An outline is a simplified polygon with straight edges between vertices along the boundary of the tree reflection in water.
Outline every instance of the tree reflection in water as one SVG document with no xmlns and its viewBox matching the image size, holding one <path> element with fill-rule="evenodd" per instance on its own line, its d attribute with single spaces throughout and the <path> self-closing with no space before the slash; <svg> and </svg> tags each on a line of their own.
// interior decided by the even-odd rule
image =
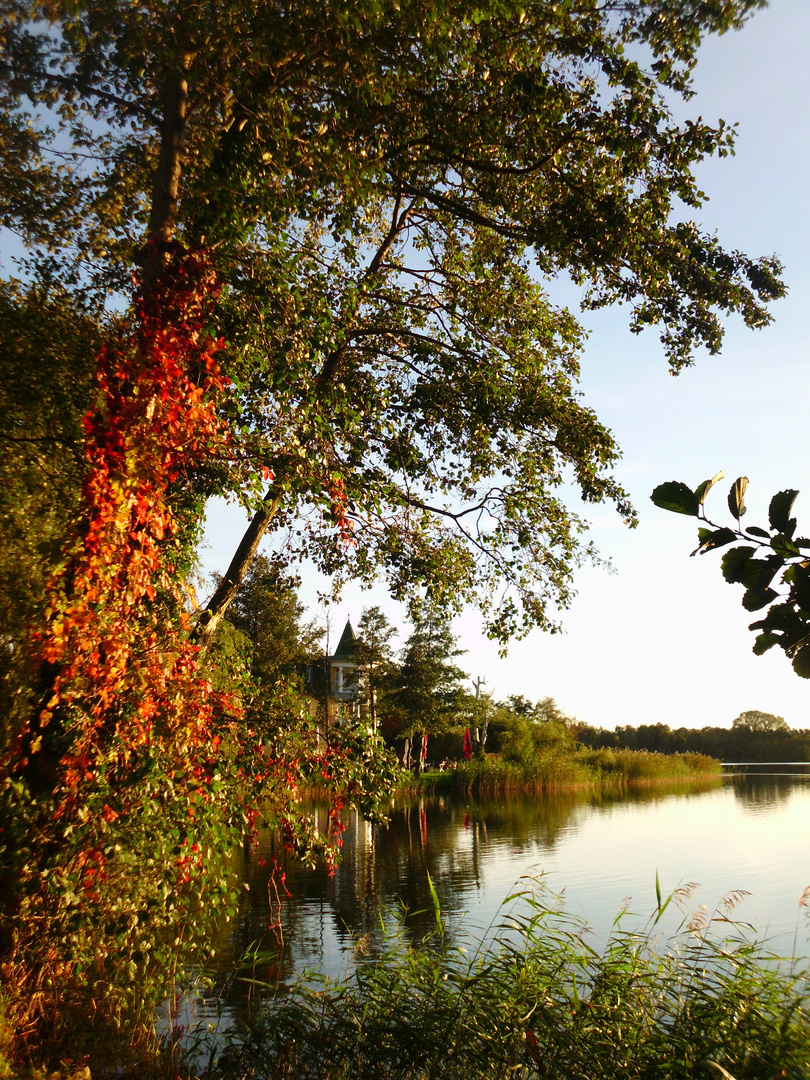
<svg viewBox="0 0 810 1080">
<path fill-rule="evenodd" d="M 793 788 L 793 779 L 791 775 L 782 775 L 775 771 L 780 766 L 772 766 L 770 772 L 743 774 L 736 778 L 733 788 L 735 796 L 744 812 L 759 815 L 775 812 L 790 799 Z"/>
<path fill-rule="evenodd" d="M 400 797 L 391 801 L 389 826 L 375 829 L 352 812 L 346 814 L 342 863 L 331 879 L 322 868 L 304 869 L 286 856 L 280 836 L 268 831 L 261 834 L 257 852 L 241 855 L 240 871 L 248 887 L 236 922 L 222 933 L 214 977 L 221 986 L 228 982 L 229 1008 L 242 1015 L 262 983 L 271 986 L 290 982 L 304 967 L 339 977 L 358 955 L 376 954 L 386 933 L 395 931 L 414 944 L 422 941 L 436 927 L 428 873 L 438 896 L 448 935 L 469 939 L 479 937 L 467 912 L 479 909 L 486 889 L 483 864 L 502 859 L 512 876 L 504 880 L 498 902 L 507 895 L 527 864 L 538 865 L 561 845 L 573 838 L 592 815 L 610 814 L 614 807 L 642 806 L 717 789 L 717 779 L 684 785 L 619 791 L 580 790 L 546 794 L 505 793 L 497 797 L 446 796 Z M 268 928 L 275 915 L 271 871 L 274 859 L 285 867 L 287 896 L 282 891 L 281 932 Z M 243 979 L 231 977 L 235 957 L 253 955 Z M 312 806 L 319 828 L 325 828 L 327 808 Z"/>
</svg>

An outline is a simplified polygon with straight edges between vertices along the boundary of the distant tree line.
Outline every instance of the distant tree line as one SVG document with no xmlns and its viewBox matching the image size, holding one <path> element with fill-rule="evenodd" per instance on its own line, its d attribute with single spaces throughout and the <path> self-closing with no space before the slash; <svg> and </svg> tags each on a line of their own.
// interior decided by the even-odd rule
<svg viewBox="0 0 810 1080">
<path fill-rule="evenodd" d="M 730 728 L 707 726 L 697 729 L 682 727 L 675 729 L 663 723 L 621 726 L 612 731 L 585 724 L 578 725 L 577 734 L 580 742 L 591 748 L 623 748 L 654 751 L 666 754 L 692 752 L 706 754 L 724 761 L 810 761 L 810 729 L 792 729 L 783 718 L 755 710 L 748 710 L 737 717 Z"/>
</svg>

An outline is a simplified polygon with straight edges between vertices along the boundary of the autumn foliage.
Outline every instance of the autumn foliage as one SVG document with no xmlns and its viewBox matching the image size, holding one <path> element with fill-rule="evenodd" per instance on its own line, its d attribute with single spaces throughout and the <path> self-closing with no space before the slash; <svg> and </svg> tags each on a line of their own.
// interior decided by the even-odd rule
<svg viewBox="0 0 810 1080">
<path fill-rule="evenodd" d="M 215 361 L 219 343 L 205 334 L 206 307 L 217 286 L 204 254 L 176 252 L 157 281 L 135 292 L 133 319 L 98 356 L 96 405 L 84 418 L 86 471 L 80 521 L 48 583 L 48 605 L 31 638 L 34 693 L 29 718 L 17 734 L 0 774 L 0 945 L 0 964 L 5 983 L 20 990 L 9 1007 L 19 1029 L 42 1041 L 49 1027 L 59 1028 L 66 996 L 83 1017 L 104 1010 L 116 1025 L 125 1014 L 131 1024 L 151 1028 L 151 1007 L 159 1001 L 202 906 L 214 920 L 233 912 L 233 881 L 220 864 L 250 825 L 252 812 L 234 806 L 233 788 L 223 784 L 222 742 L 239 717 L 239 702 L 215 691 L 189 634 L 188 598 L 178 564 L 187 554 L 189 539 L 184 533 L 184 498 L 200 471 L 228 452 L 228 439 L 216 411 L 224 380 Z M 15 1053 L 25 1055 L 26 1038 L 20 1035 Z"/>
<path fill-rule="evenodd" d="M 175 572 L 178 526 L 171 508 L 173 488 L 226 447 L 226 437 L 216 414 L 217 397 L 224 385 L 215 358 L 219 344 L 204 333 L 206 301 L 216 284 L 203 254 L 193 253 L 176 260 L 152 287 L 135 295 L 135 322 L 101 353 L 97 370 L 98 398 L 96 408 L 85 417 L 87 473 L 83 491 L 84 521 L 64 560 L 51 577 L 44 627 L 33 632 L 34 656 L 44 687 L 39 707 L 17 744 L 15 767 L 30 770 L 38 754 L 48 754 L 48 729 L 55 729 L 54 741 L 65 747 L 59 761 L 64 787 L 58 813 L 75 800 L 75 789 L 101 769 L 123 769 L 156 740 L 170 743 L 181 756 L 210 736 L 212 689 L 197 667 L 197 647 L 188 640 L 182 585 Z"/>
<path fill-rule="evenodd" d="M 54 1046 L 87 1019 L 150 1034 L 154 1008 L 168 996 L 179 966 L 205 963 L 218 929 L 239 910 L 234 854 L 251 843 L 261 820 L 279 826 L 286 851 L 335 864 L 341 843 L 340 811 L 348 800 L 370 813 L 378 790 L 390 787 L 393 766 L 369 732 L 352 725 L 327 732 L 293 687 L 268 687 L 251 679 L 249 662 L 211 642 L 203 651 L 195 642 L 185 572 L 199 523 L 201 478 L 230 457 L 232 450 L 219 408 L 226 383 L 216 361 L 221 344 L 206 333 L 207 308 L 216 295 L 216 282 L 204 252 L 184 252 L 177 246 L 157 279 L 136 290 L 131 319 L 98 356 L 95 405 L 84 418 L 86 471 L 78 523 L 48 581 L 44 617 L 31 632 L 32 704 L 0 767 L 0 972 L 6 986 L 15 988 L 6 1010 L 16 1025 L 15 1056 L 24 1061 L 51 1033 Z M 319 834 L 300 797 L 315 784 L 330 797 L 329 827 Z M 329 493 L 334 527 L 349 541 L 344 490 L 336 481 Z M 283 892 L 281 866 L 274 883 Z M 162 254 L 152 244 L 152 265 Z"/>
</svg>

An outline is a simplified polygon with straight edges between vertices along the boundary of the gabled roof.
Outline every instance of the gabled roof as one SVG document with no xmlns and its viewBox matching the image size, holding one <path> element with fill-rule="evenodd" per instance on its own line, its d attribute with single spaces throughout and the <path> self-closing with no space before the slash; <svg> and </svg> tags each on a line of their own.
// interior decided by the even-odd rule
<svg viewBox="0 0 810 1080">
<path fill-rule="evenodd" d="M 330 660 L 349 661 L 354 660 L 356 640 L 354 632 L 349 618 L 346 624 L 335 652 Z"/>
</svg>

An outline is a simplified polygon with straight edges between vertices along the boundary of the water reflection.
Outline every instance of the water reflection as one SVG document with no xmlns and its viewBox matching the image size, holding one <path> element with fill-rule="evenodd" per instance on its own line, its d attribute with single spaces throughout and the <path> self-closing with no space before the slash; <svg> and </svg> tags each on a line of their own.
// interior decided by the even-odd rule
<svg viewBox="0 0 810 1080">
<path fill-rule="evenodd" d="M 734 794 L 744 813 L 759 815 L 775 813 L 789 801 L 793 788 L 793 777 L 789 775 L 775 774 L 744 774 L 736 777 L 733 786 Z"/>
<path fill-rule="evenodd" d="M 391 801 L 389 826 L 376 829 L 353 813 L 346 815 L 342 863 L 331 879 L 323 869 L 305 870 L 286 857 L 280 838 L 271 832 L 261 833 L 257 852 L 243 856 L 242 876 L 249 887 L 223 959 L 224 970 L 230 959 L 256 947 L 273 957 L 263 976 L 287 981 L 304 966 L 334 971 L 345 964 L 358 941 L 371 949 L 382 939 L 381 917 L 401 919 L 404 934 L 415 943 L 430 933 L 435 921 L 427 874 L 431 876 L 451 934 L 466 912 L 477 908 L 489 887 L 487 880 L 495 864 L 514 867 L 502 895 L 530 864 L 540 864 L 573 838 L 591 817 L 615 808 L 648 805 L 717 788 L 716 779 L 674 791 L 649 788 L 628 793 L 566 792 L 551 796 L 508 794 L 498 798 L 404 797 Z M 276 862 L 285 869 L 287 895 L 277 896 L 270 868 Z M 326 827 L 326 807 L 311 807 L 319 827 Z M 270 927 L 280 916 L 280 932 Z"/>
<path fill-rule="evenodd" d="M 353 814 L 347 814 L 342 863 L 331 879 L 322 869 L 304 870 L 287 859 L 278 836 L 262 833 L 257 853 L 242 855 L 242 875 L 249 887 L 236 923 L 223 938 L 218 977 L 224 983 L 236 958 L 252 948 L 263 955 L 247 974 L 270 985 L 291 980 L 304 968 L 339 977 L 351 963 L 356 951 L 375 955 L 387 926 L 397 925 L 407 942 L 420 942 L 431 932 L 435 919 L 428 882 L 430 873 L 451 938 L 473 942 L 487 924 L 499 918 L 500 904 L 523 874 L 544 872 L 552 890 L 566 892 L 570 909 L 583 913 L 594 928 L 596 943 L 607 935 L 624 897 L 634 896 L 633 909 L 646 917 L 654 906 L 656 872 L 666 893 L 689 880 L 703 883 L 693 905 L 705 903 L 710 912 L 732 889 L 747 889 L 752 895 L 741 915 L 768 933 L 792 937 L 796 923 L 796 902 L 810 879 L 810 849 L 807 841 L 810 812 L 810 779 L 772 775 L 707 780 L 675 789 L 656 787 L 625 792 L 566 792 L 552 797 L 511 793 L 499 798 L 399 798 L 391 802 L 388 828 L 373 828 Z M 228 990 L 229 1009 L 240 1015 L 257 991 L 255 982 L 236 982 Z M 269 870 L 274 858 L 287 868 L 287 893 L 279 910 Z M 326 808 L 311 807 L 320 827 L 326 827 Z M 280 931 L 269 928 L 279 918 Z"/>
</svg>

